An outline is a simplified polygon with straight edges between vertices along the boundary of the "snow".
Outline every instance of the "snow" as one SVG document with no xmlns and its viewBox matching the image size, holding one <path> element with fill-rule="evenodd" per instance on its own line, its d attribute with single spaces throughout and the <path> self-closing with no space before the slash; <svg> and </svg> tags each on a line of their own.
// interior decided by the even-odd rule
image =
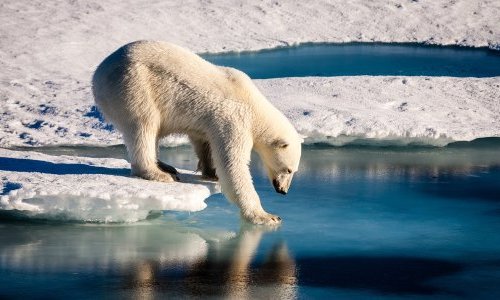
<svg viewBox="0 0 500 300">
<path fill-rule="evenodd" d="M 357 77 L 329 77 L 287 78 L 256 81 L 263 92 L 292 122 L 301 134 L 306 137 L 306 142 L 321 142 L 337 145 L 360 143 L 392 145 L 420 144 L 442 146 L 454 141 L 468 141 L 484 137 L 500 137 L 500 77 L 488 78 L 414 77 L 381 77 L 361 76 Z"/>
<path fill-rule="evenodd" d="M 344 1 L 319 0 L 315 1 L 254 1 L 236 0 L 202 1 L 195 0 L 181 1 L 143 0 L 139 1 L 121 0 L 99 1 L 95 0 L 83 1 L 3 0 L 0 4 L 0 17 L 2 21 L 0 45 L 1 52 L 0 65 L 4 71 L 1 79 L 32 79 L 53 80 L 57 78 L 69 78 L 87 82 L 91 72 L 104 57 L 123 44 L 140 39 L 166 40 L 189 48 L 197 52 L 219 52 L 263 49 L 313 42 L 418 42 L 430 44 L 480 46 L 497 48 L 500 43 L 500 28 L 498 24 L 500 12 L 500 2 L 495 0 L 418 0 L 366 1 L 362 0 Z"/>
<path fill-rule="evenodd" d="M 365 142 L 395 144 L 415 143 L 442 146 L 454 141 L 469 141 L 480 137 L 500 137 L 500 77 L 484 78 L 359 76 L 355 77 L 325 77 L 286 78 L 254 81 L 273 104 L 283 111 L 302 135 L 306 136 L 306 143 L 325 142 L 335 145 L 341 145 L 357 142 L 361 139 Z M 15 103 L 15 100 L 7 99 L 0 120 L 4 127 L 0 142 L 0 146 L 32 146 L 71 144 L 110 145 L 123 143 L 119 134 L 104 123 L 93 105 L 89 86 L 78 92 L 72 93 L 63 87 L 57 92 L 60 96 L 41 104 L 35 101 Z M 172 146 L 188 142 L 185 137 L 172 137 L 162 142 L 166 145 Z M 73 95 L 80 101 L 67 101 Z M 45 91 L 35 96 L 43 99 Z"/>
<path fill-rule="evenodd" d="M 487 46 L 497 49 L 500 44 L 500 28 L 498 24 L 500 1 L 479 0 L 445 1 L 298 1 L 264 1 L 257 3 L 239 0 L 207 1 L 45 1 L 5 0 L 0 3 L 0 67 L 4 70 L 0 74 L 1 128 L 0 147 L 85 144 L 90 145 L 121 144 L 121 136 L 105 123 L 95 110 L 89 84 L 92 72 L 104 57 L 123 44 L 140 39 L 152 39 L 165 40 L 179 44 L 198 52 L 211 52 L 253 50 L 311 42 L 348 42 L 352 41 L 413 42 L 475 46 Z M 285 87 L 289 93 L 295 92 L 308 97 L 307 104 L 315 98 L 316 108 L 333 103 L 342 114 L 322 112 L 326 124 L 312 117 L 321 113 L 317 112 L 308 117 L 295 116 L 292 110 L 286 109 L 285 113 L 292 118 L 303 134 L 311 137 L 309 141 L 326 139 L 327 134 L 340 141 L 345 134 L 366 137 L 389 138 L 393 136 L 408 137 L 440 137 L 442 132 L 446 139 L 468 140 L 493 134 L 498 136 L 497 124 L 478 124 L 483 120 L 490 121 L 491 117 L 484 118 L 481 114 L 445 107 L 446 111 L 460 116 L 436 120 L 444 115 L 437 110 L 423 111 L 414 108 L 423 107 L 428 97 L 430 84 L 437 85 L 446 81 L 446 86 L 458 86 L 458 91 L 449 91 L 433 85 L 434 91 L 440 91 L 431 98 L 464 108 L 460 100 L 476 106 L 496 98 L 498 79 L 473 80 L 469 82 L 457 79 L 429 79 L 424 86 L 411 85 L 401 86 L 411 99 L 410 113 L 389 113 L 390 118 L 401 116 L 402 120 L 385 119 L 382 107 L 376 113 L 369 109 L 348 112 L 353 104 L 347 94 L 369 97 L 365 103 L 370 108 L 377 108 L 381 101 L 403 101 L 401 91 L 392 89 L 397 95 L 390 95 L 378 85 L 401 80 L 389 77 L 368 79 L 331 79 L 348 85 L 351 91 L 344 89 L 340 96 L 332 96 L 339 87 L 318 89 L 321 95 L 309 95 L 316 91 L 308 87 L 306 96 L 299 88 Z M 262 87 L 271 86 L 281 90 L 281 83 L 291 84 L 293 79 L 281 81 L 259 82 Z M 176 145 L 187 142 L 184 137 L 171 137 L 163 145 Z M 265 93 L 284 110 L 276 91 L 266 89 Z M 287 99 L 297 109 L 306 100 L 288 95 Z M 483 111 L 499 102 L 494 101 L 479 110 Z M 453 123 L 472 120 L 475 125 Z M 459 99 L 443 99 L 451 94 Z M 433 123 L 428 126 L 426 117 L 430 117 Z M 356 118 L 356 123 L 349 122 L 351 116 Z M 322 79 L 310 79 L 311 84 Z M 355 82 L 362 82 L 363 86 L 355 86 Z M 474 89 L 473 98 L 468 88 Z M 415 83 L 423 80 L 413 79 Z M 424 123 L 416 124 L 421 119 Z"/>
<path fill-rule="evenodd" d="M 92 158 L 72 156 L 54 156 L 28 151 L 14 151 L 0 148 L 0 177 L 2 185 L 0 196 L 0 210 L 18 210 L 28 217 L 50 219 L 101 222 L 133 222 L 147 218 L 150 211 L 166 210 L 187 211 L 199 211 L 206 207 L 204 200 L 213 193 L 218 192 L 218 187 L 212 182 L 203 181 L 199 175 L 189 171 L 179 170 L 182 183 L 161 183 L 130 177 L 129 163 L 124 160 L 107 158 Z"/>
</svg>

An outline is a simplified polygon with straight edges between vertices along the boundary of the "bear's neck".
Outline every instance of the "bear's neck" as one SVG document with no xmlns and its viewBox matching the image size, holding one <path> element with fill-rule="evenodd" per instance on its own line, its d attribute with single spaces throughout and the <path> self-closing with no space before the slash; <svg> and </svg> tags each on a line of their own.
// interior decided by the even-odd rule
<svg viewBox="0 0 500 300">
<path fill-rule="evenodd" d="M 258 145 L 267 145 L 278 139 L 284 135 L 285 133 L 290 132 L 290 127 L 293 127 L 285 116 L 277 109 L 268 102 L 268 103 L 259 106 L 255 111 L 253 118 L 253 127 L 252 129 L 253 139 L 255 147 L 258 147 Z"/>
</svg>

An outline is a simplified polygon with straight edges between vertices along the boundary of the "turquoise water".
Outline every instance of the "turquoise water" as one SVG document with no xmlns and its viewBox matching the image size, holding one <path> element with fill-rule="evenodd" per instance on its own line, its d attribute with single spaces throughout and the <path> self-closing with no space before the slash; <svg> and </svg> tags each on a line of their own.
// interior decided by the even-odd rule
<svg viewBox="0 0 500 300">
<path fill-rule="evenodd" d="M 284 224 L 277 230 L 240 224 L 237 207 L 227 202 L 220 194 L 207 199 L 208 209 L 195 213 L 165 212 L 150 220 L 128 225 L 72 224 L 41 221 L 25 221 L 3 216 L 0 226 L 0 298 L 20 297 L 25 298 L 143 298 L 186 297 L 219 298 L 225 296 L 240 298 L 314 298 L 397 299 L 401 298 L 446 299 L 466 298 L 493 299 L 500 297 L 500 150 L 498 140 L 486 140 L 473 143 L 454 144 L 444 148 L 304 147 L 300 169 L 287 196 L 277 194 L 265 177 L 258 158 L 253 158 L 252 169 L 256 187 L 266 209 L 282 216 Z M 102 157 L 124 157 L 124 147 L 100 148 L 57 147 L 44 149 L 45 153 Z M 170 149 L 162 149 L 161 158 L 178 167 L 195 168 L 196 159 L 190 146 Z"/>
<path fill-rule="evenodd" d="M 204 55 L 204 57 L 215 64 L 234 67 L 245 72 L 252 78 L 259 79 L 284 77 L 381 75 L 477 77 L 487 77 L 500 76 L 500 52 L 483 48 L 448 47 L 428 46 L 416 44 L 402 44 L 352 43 L 350 44 L 307 44 L 296 47 L 288 47 L 264 51 L 236 53 L 213 55 Z"/>
</svg>

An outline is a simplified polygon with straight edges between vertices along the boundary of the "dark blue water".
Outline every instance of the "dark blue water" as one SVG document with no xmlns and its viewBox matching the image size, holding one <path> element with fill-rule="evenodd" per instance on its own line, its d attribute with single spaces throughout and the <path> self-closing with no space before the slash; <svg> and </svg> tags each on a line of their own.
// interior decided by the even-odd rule
<svg viewBox="0 0 500 300">
<path fill-rule="evenodd" d="M 500 52 L 483 48 L 448 47 L 428 46 L 413 44 L 375 44 L 354 43 L 350 44 L 307 44 L 296 47 L 290 47 L 254 52 L 235 53 L 212 55 L 203 55 L 203 57 L 215 64 L 234 67 L 245 72 L 252 78 L 258 79 L 288 77 L 319 76 L 391 75 L 414 76 L 488 77 L 500 76 Z"/>
<path fill-rule="evenodd" d="M 499 299 L 500 291 L 500 144 L 495 139 L 471 144 L 456 144 L 443 148 L 338 148 L 311 146 L 305 147 L 299 171 L 288 196 L 277 195 L 265 176 L 258 158 L 253 158 L 252 169 L 256 187 L 266 209 L 281 216 L 285 223 L 277 230 L 240 224 L 238 209 L 218 195 L 211 196 L 206 210 L 196 213 L 167 212 L 155 219 L 130 225 L 71 224 L 45 221 L 29 222 L 0 216 L 0 298 L 141 298 L 217 298 L 226 297 L 256 299 L 324 299 L 328 298 L 383 299 L 417 298 L 430 299 Z M 43 150 L 53 154 L 124 157 L 124 147 L 104 148 L 56 148 Z M 161 158 L 178 167 L 194 168 L 197 161 L 190 147 L 161 150 Z"/>
</svg>

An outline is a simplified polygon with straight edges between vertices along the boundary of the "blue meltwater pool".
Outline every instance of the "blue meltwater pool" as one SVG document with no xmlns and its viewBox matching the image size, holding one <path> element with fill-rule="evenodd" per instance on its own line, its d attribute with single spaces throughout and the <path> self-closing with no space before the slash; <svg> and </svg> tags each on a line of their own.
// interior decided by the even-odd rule
<svg viewBox="0 0 500 300">
<path fill-rule="evenodd" d="M 160 212 L 152 214 L 151 219 L 134 224 L 71 224 L 54 221 L 27 221 L 3 214 L 0 226 L 0 297 L 89 299 L 94 298 L 216 298 L 225 297 L 257 299 L 308 299 L 313 298 L 396 299 L 403 298 L 444 299 L 468 298 L 497 300 L 500 296 L 500 145 L 496 140 L 451 145 L 444 148 L 340 148 L 309 146 L 304 148 L 300 169 L 287 196 L 276 194 L 268 181 L 258 159 L 253 159 L 252 168 L 255 184 L 266 209 L 284 218 L 283 226 L 275 230 L 241 224 L 236 207 L 228 202 L 219 194 L 207 199 L 208 207 L 203 211 L 195 213 Z M 124 148 L 57 148 L 39 149 L 50 154 L 124 157 Z M 190 146 L 161 150 L 162 159 L 178 167 L 194 169 L 197 161 Z"/>
<path fill-rule="evenodd" d="M 288 77 L 319 76 L 395 75 L 406 76 L 441 76 L 464 77 L 487 77 L 500 76 L 500 52 L 484 48 L 448 47 L 426 46 L 418 44 L 388 44 L 366 43 L 350 43 L 346 44 L 307 44 L 296 47 L 287 47 L 263 51 L 222 54 L 207 54 L 203 57 L 215 64 L 234 67 L 245 72 L 252 78 L 258 79 Z"/>
</svg>

